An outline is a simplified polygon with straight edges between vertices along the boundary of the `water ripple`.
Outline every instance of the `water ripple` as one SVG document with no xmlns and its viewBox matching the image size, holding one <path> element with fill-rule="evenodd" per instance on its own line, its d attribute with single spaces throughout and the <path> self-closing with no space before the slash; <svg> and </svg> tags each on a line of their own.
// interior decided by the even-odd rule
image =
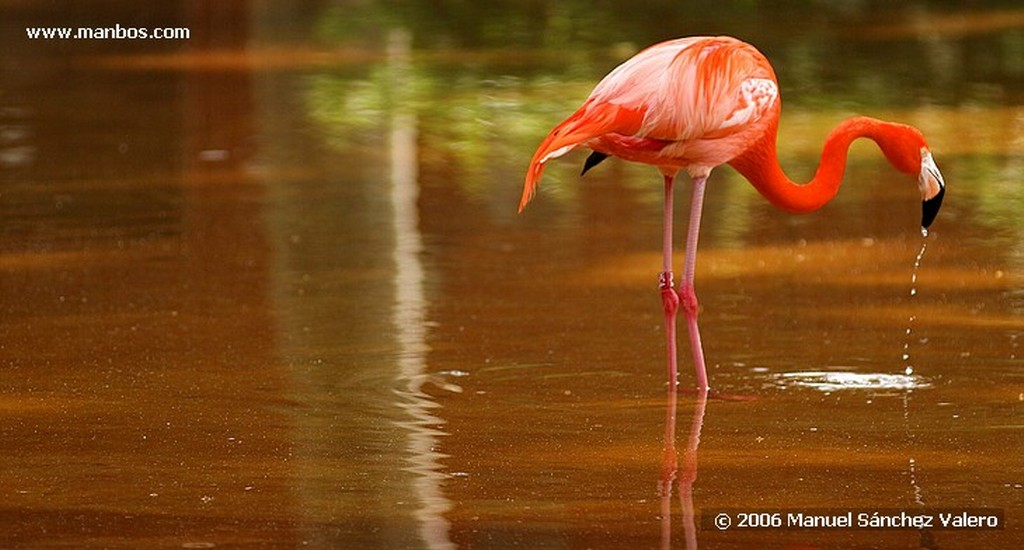
<svg viewBox="0 0 1024 550">
<path fill-rule="evenodd" d="M 931 387 L 930 382 L 922 376 L 909 374 L 865 373 L 826 371 L 805 371 L 801 372 L 780 373 L 772 377 L 775 384 L 782 388 L 797 387 L 810 388 L 825 392 L 833 392 L 843 390 L 911 390 Z"/>
</svg>

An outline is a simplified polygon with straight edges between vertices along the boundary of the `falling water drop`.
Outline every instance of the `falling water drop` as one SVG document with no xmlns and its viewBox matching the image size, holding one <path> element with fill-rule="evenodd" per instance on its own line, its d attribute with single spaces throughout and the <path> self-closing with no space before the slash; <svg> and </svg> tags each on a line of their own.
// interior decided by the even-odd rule
<svg viewBox="0 0 1024 550">
<path fill-rule="evenodd" d="M 921 247 L 915 259 L 913 266 L 911 277 L 911 287 L 909 293 L 911 299 L 915 298 L 917 294 L 917 286 L 918 273 L 927 245 L 928 232 L 926 228 L 922 227 L 921 231 L 922 239 Z M 908 376 L 912 375 L 914 371 L 913 367 L 910 363 L 910 345 L 911 337 L 916 315 L 909 315 L 901 357 L 905 366 L 904 372 Z"/>
<path fill-rule="evenodd" d="M 926 249 L 928 233 L 927 228 L 921 227 L 922 242 L 921 247 L 915 259 L 911 277 L 911 288 L 909 294 L 912 300 L 916 297 L 917 291 L 916 285 L 918 272 Z M 905 367 L 904 373 L 908 378 L 914 374 L 914 368 L 910 362 L 910 342 L 916 315 L 911 314 L 908 319 L 908 325 L 906 330 L 902 356 Z M 917 479 L 916 461 L 911 455 L 908 459 L 908 475 L 915 502 L 918 506 L 924 506 L 924 501 L 922 491 Z M 909 403 L 910 391 L 903 394 L 903 418 L 904 428 L 908 441 L 912 446 L 914 437 L 910 425 Z"/>
</svg>

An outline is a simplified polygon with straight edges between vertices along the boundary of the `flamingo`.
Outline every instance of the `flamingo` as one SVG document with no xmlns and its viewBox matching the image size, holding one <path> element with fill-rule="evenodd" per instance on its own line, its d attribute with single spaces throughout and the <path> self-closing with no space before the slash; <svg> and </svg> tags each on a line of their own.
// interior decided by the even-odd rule
<svg viewBox="0 0 1024 550">
<path fill-rule="evenodd" d="M 611 71 L 593 90 L 582 106 L 552 130 L 540 144 L 529 165 L 519 206 L 521 213 L 535 193 L 546 163 L 580 146 L 593 150 L 585 162 L 581 176 L 609 156 L 656 166 L 664 180 L 663 268 L 658 279 L 664 315 L 670 389 L 678 386 L 675 318 L 680 304 L 686 318 L 698 389 L 707 392 L 709 385 L 697 321 L 699 305 L 694 288 L 697 244 L 706 183 L 713 168 L 727 163 L 745 177 L 772 205 L 791 213 L 807 213 L 822 207 L 836 195 L 843 177 L 849 145 L 861 136 L 875 142 L 895 169 L 916 177 L 922 200 L 922 233 L 926 231 L 939 212 L 946 185 L 921 132 L 912 126 L 860 116 L 841 121 L 826 138 L 817 171 L 810 183 L 798 184 L 789 179 L 778 164 L 776 142 L 781 103 L 776 75 L 767 58 L 753 46 L 731 36 L 696 36 L 665 41 L 646 48 Z M 676 291 L 672 266 L 673 230 L 673 181 L 680 170 L 685 170 L 693 182 L 682 283 Z"/>
</svg>

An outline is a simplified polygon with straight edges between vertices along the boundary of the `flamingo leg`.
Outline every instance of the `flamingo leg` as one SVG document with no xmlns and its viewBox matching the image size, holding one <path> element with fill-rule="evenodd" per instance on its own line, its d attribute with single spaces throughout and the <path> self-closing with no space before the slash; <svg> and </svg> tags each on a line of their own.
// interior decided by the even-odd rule
<svg viewBox="0 0 1024 550">
<path fill-rule="evenodd" d="M 665 189 L 664 230 L 663 237 L 663 270 L 659 277 L 659 284 L 665 317 L 668 379 L 669 388 L 675 388 L 678 383 L 676 336 L 676 317 L 679 305 L 682 304 L 686 319 L 699 391 L 709 389 L 704 357 L 697 319 L 699 306 L 694 287 L 696 255 L 706 182 L 707 176 L 695 178 L 693 184 L 693 190 L 685 253 L 684 276 L 678 293 L 674 287 L 672 267 L 673 233 L 673 176 L 664 175 Z"/>
<path fill-rule="evenodd" d="M 673 215 L 673 176 L 664 175 L 665 197 L 663 237 L 663 270 L 659 275 L 659 285 L 665 317 L 665 326 L 667 357 L 668 386 L 670 391 L 674 392 L 678 383 L 676 337 L 676 316 L 680 299 L 674 287 L 672 267 Z"/>
<path fill-rule="evenodd" d="M 686 319 L 698 385 L 698 390 L 705 391 L 709 389 L 704 357 L 697 319 L 699 308 L 697 297 L 694 288 L 694 283 L 697 248 L 705 189 L 707 176 L 694 178 L 685 255 L 684 276 L 680 290 L 680 299 Z"/>
</svg>

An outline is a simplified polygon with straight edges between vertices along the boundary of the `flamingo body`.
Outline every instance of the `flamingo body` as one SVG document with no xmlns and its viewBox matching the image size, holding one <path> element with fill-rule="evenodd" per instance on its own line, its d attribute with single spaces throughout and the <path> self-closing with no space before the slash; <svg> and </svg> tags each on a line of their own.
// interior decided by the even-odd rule
<svg viewBox="0 0 1024 550">
<path fill-rule="evenodd" d="M 676 386 L 674 319 L 678 305 L 682 305 L 687 318 L 699 389 L 708 387 L 696 318 L 698 307 L 693 285 L 697 240 L 706 179 L 715 167 L 728 163 L 745 176 L 764 197 L 778 207 L 793 213 L 810 212 L 824 205 L 837 193 L 843 175 L 848 147 L 853 140 L 863 136 L 876 142 L 891 164 L 902 172 L 916 175 L 923 202 L 922 227 L 930 225 L 941 204 L 945 184 L 921 132 L 910 126 L 857 116 L 840 123 L 826 139 L 818 170 L 810 183 L 798 184 L 787 178 L 777 161 L 776 140 L 781 103 L 775 72 L 766 58 L 754 47 L 730 36 L 677 38 L 648 47 L 614 69 L 599 82 L 580 108 L 558 125 L 542 140 L 528 167 L 519 208 L 520 212 L 533 197 L 546 162 L 581 146 L 595 151 L 584 165 L 584 173 L 609 155 L 655 166 L 662 173 L 666 191 L 663 271 L 660 280 L 668 343 L 670 385 Z M 684 281 L 676 292 L 672 279 L 672 180 L 683 169 L 695 180 L 687 239 Z"/>
<path fill-rule="evenodd" d="M 763 55 L 752 46 L 730 37 L 689 37 L 664 42 L 646 49 L 616 68 L 601 81 L 578 110 L 555 128 L 541 144 L 531 162 L 520 206 L 521 211 L 532 197 L 546 162 L 582 145 L 605 154 L 656 166 L 666 175 L 674 175 L 683 168 L 693 177 L 705 176 L 716 166 L 726 163 L 747 149 L 772 127 L 772 120 L 778 117 L 779 94 L 774 71 Z"/>
</svg>

